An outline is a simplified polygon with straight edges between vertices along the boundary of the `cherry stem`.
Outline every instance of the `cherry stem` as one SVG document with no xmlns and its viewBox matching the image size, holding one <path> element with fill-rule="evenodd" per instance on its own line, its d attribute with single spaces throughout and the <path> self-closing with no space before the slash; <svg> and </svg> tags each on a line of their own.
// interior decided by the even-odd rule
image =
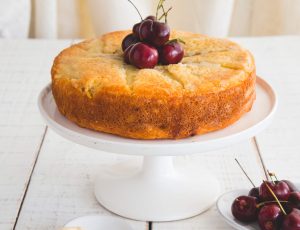
<svg viewBox="0 0 300 230">
<path fill-rule="evenodd" d="M 240 168 L 243 172 L 244 174 L 253 186 L 255 189 L 256 186 L 255 185 L 246 172 L 237 159 L 235 157 L 235 160 Z"/>
<path fill-rule="evenodd" d="M 278 180 L 278 178 L 277 178 L 275 173 L 273 173 L 268 170 L 269 171 L 267 171 L 270 178 L 275 185 L 274 177 L 277 182 Z"/>
<path fill-rule="evenodd" d="M 171 7 L 164 13 L 165 17 L 165 23 L 167 23 L 168 14 L 172 9 L 172 7 Z"/>
<path fill-rule="evenodd" d="M 163 18 L 162 17 L 165 13 L 165 9 L 163 4 L 165 0 L 163 0 L 161 6 L 161 8 L 163 12 L 163 15 L 159 18 Z"/>
<path fill-rule="evenodd" d="M 138 9 L 135 5 L 131 0 L 128 0 L 129 3 L 135 8 L 139 15 L 141 19 L 142 22 L 143 20 L 143 18 Z"/>
<path fill-rule="evenodd" d="M 270 187 L 266 182 L 267 181 L 263 181 L 263 182 L 267 187 L 270 192 L 275 199 L 278 204 L 284 215 L 288 215 L 287 214 L 284 209 L 277 197 Z"/>
<path fill-rule="evenodd" d="M 158 20 L 161 20 L 164 16 L 165 18 L 165 23 L 167 23 L 167 17 L 169 12 L 172 8 L 171 6 L 166 12 L 163 7 L 162 5 L 163 13 Z"/>
<path fill-rule="evenodd" d="M 156 19 L 158 17 L 158 13 L 159 9 L 163 7 L 163 2 L 166 0 L 159 0 L 156 11 Z"/>
<path fill-rule="evenodd" d="M 270 174 L 269 170 L 267 170 L 269 176 L 273 184 L 275 184 L 271 173 Z"/>
<path fill-rule="evenodd" d="M 257 203 L 257 208 L 261 208 L 259 207 L 266 205 L 264 204 L 277 203 L 277 201 L 264 201 L 266 202 L 262 202 L 258 204 Z M 281 203 L 288 203 L 288 201 L 278 201 Z"/>
<path fill-rule="evenodd" d="M 158 21 L 162 19 L 164 16 L 165 20 L 165 23 L 167 23 L 167 18 L 169 11 L 173 8 L 171 7 L 167 10 L 165 10 L 164 5 L 163 5 L 165 1 L 166 0 L 159 0 L 156 11 L 156 17 L 158 20 Z M 160 9 L 162 9 L 162 13 L 163 12 L 161 16 L 158 19 L 158 14 Z"/>
</svg>

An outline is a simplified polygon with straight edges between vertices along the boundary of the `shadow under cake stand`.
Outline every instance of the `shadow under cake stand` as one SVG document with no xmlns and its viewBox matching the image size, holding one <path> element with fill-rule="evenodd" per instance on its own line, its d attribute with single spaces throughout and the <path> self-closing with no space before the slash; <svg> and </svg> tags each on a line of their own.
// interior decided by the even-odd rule
<svg viewBox="0 0 300 230">
<path fill-rule="evenodd" d="M 277 102 L 275 93 L 271 86 L 261 78 L 257 77 L 256 92 L 256 100 L 251 111 L 243 116 L 240 120 L 225 129 L 201 135 L 178 140 L 140 140 L 130 139 L 82 128 L 68 120 L 59 113 L 53 97 L 50 84 L 44 88 L 39 96 L 38 102 L 40 111 L 48 126 L 64 137 L 74 142 L 99 150 L 114 153 L 144 156 L 141 168 L 133 167 L 126 163 L 120 164 L 107 170 L 102 170 L 95 181 L 95 195 L 100 204 L 114 213 L 127 218 L 144 221 L 169 221 L 183 219 L 197 215 L 209 209 L 215 202 L 220 192 L 219 184 L 215 177 L 205 169 L 204 165 L 198 164 L 196 168 L 189 164 L 173 165 L 173 156 L 179 156 L 200 153 L 225 147 L 252 137 L 267 127 L 270 123 L 277 107 Z"/>
</svg>

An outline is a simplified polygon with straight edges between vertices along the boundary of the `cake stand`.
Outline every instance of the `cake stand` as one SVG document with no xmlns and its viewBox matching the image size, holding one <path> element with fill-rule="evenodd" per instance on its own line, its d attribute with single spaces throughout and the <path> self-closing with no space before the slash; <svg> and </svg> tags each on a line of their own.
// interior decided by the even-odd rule
<svg viewBox="0 0 300 230">
<path fill-rule="evenodd" d="M 214 176 L 206 170 L 204 165 L 198 163 L 196 167 L 191 164 L 174 165 L 172 157 L 177 156 L 200 153 L 228 146 L 238 142 L 252 137 L 264 129 L 271 121 L 277 106 L 277 102 L 275 92 L 267 82 L 258 77 L 256 87 L 257 98 L 251 111 L 234 124 L 222 130 L 206 134 L 178 140 L 138 140 L 125 138 L 81 128 L 68 120 L 59 113 L 53 97 L 50 84 L 44 88 L 40 94 L 38 103 L 40 111 L 47 124 L 60 135 L 74 142 L 103 151 L 114 153 L 144 156 L 142 167 L 133 167 L 125 163 L 114 166 L 109 169 L 101 169 L 95 183 L 95 194 L 98 201 L 106 208 L 116 214 L 132 219 L 146 221 L 167 221 L 183 219 L 200 214 L 212 206 L 217 198 L 220 191 L 218 182 Z"/>
</svg>

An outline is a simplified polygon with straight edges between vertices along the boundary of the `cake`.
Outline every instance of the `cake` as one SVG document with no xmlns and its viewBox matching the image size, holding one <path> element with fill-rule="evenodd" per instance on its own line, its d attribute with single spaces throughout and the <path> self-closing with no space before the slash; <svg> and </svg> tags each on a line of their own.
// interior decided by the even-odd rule
<svg viewBox="0 0 300 230">
<path fill-rule="evenodd" d="M 124 62 L 121 44 L 123 39 L 131 31 L 118 31 L 106 34 L 96 39 L 87 40 L 63 50 L 55 59 L 52 69 L 52 92 L 59 111 L 68 119 L 82 127 L 98 131 L 136 139 L 178 139 L 222 129 L 232 124 L 250 110 L 255 99 L 255 86 L 256 76 L 254 59 L 248 51 L 232 41 L 210 37 L 194 33 L 178 31 L 172 31 L 170 39 L 179 37 L 183 40 L 184 56 L 180 63 L 167 65 L 157 65 L 152 69 L 139 69 Z"/>
</svg>

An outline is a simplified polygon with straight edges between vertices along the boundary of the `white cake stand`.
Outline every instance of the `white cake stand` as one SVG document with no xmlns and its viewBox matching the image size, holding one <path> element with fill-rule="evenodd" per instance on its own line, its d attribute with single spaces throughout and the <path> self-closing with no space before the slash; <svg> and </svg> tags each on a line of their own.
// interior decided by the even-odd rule
<svg viewBox="0 0 300 230">
<path fill-rule="evenodd" d="M 39 108 L 42 115 L 49 126 L 63 137 L 80 144 L 100 150 L 115 153 L 144 156 L 142 168 L 131 167 L 127 164 L 121 164 L 108 170 L 102 170 L 95 183 L 95 194 L 98 201 L 107 209 L 119 215 L 136 220 L 151 221 L 167 221 L 183 219 L 202 213 L 213 205 L 219 194 L 219 184 L 215 177 L 204 168 L 203 164 L 196 167 L 189 165 L 173 165 L 173 156 L 193 154 L 221 148 L 252 137 L 264 129 L 271 121 L 277 106 L 277 102 L 275 93 L 271 86 L 262 79 L 258 77 L 256 88 L 257 98 L 251 111 L 245 115 L 236 123 L 225 129 L 207 134 L 179 140 L 135 140 L 93 131 L 79 127 L 65 118 L 58 111 L 49 85 L 42 90 L 39 97 Z"/>
</svg>

